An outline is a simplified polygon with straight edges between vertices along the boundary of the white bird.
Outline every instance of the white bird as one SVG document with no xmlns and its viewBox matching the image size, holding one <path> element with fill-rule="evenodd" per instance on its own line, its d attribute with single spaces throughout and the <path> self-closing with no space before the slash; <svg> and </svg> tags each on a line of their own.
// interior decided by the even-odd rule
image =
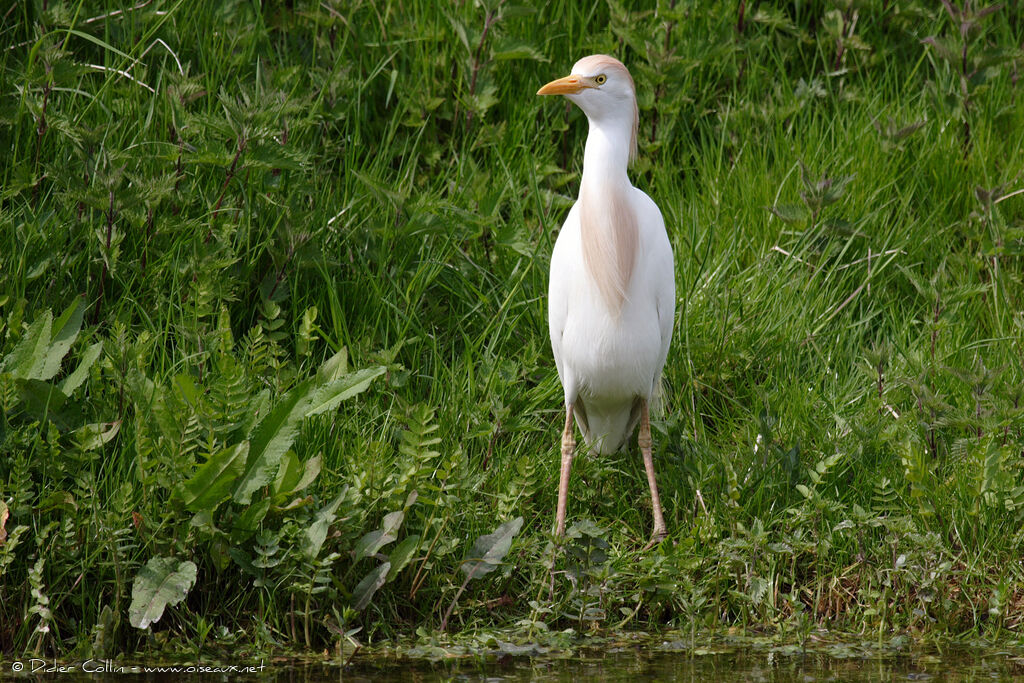
<svg viewBox="0 0 1024 683">
<path fill-rule="evenodd" d="M 573 415 L 588 445 L 601 454 L 623 450 L 639 422 L 638 442 L 643 458 L 652 500 L 653 516 L 652 544 L 663 540 L 667 533 L 657 487 L 651 449 L 649 405 L 660 380 L 670 344 L 673 326 L 675 295 L 673 255 L 660 210 L 647 194 L 631 185 L 626 169 L 636 153 L 638 114 L 634 82 L 625 66 L 612 56 L 592 55 L 577 61 L 570 75 L 542 86 L 537 95 L 563 95 L 583 110 L 589 123 L 579 195 L 557 237 L 551 259 L 548 298 L 549 331 L 553 353 L 564 392 L 566 418 L 561 444 L 561 466 L 555 535 L 564 534 L 568 484 L 575 445 Z"/>
</svg>

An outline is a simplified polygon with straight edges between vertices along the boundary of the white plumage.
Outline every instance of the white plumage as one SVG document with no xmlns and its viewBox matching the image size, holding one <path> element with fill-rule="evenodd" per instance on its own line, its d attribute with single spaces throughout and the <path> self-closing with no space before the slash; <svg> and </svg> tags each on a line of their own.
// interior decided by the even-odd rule
<svg viewBox="0 0 1024 683">
<path fill-rule="evenodd" d="M 574 446 L 572 414 L 588 445 L 602 454 L 624 449 L 635 427 L 640 424 L 639 442 L 651 491 L 654 522 L 653 541 L 661 540 L 666 534 L 652 462 L 648 407 L 661 376 L 671 340 L 675 301 L 673 257 L 660 209 L 644 192 L 632 186 L 627 174 L 628 163 L 635 152 L 638 115 L 633 80 L 621 62 L 606 55 L 593 55 L 576 62 L 571 75 L 545 85 L 537 94 L 563 94 L 585 112 L 590 123 L 579 196 L 560 231 L 552 254 L 549 287 L 549 329 L 554 357 L 564 392 L 567 415 L 562 441 L 562 466 L 555 534 L 563 534 L 569 472 Z"/>
</svg>

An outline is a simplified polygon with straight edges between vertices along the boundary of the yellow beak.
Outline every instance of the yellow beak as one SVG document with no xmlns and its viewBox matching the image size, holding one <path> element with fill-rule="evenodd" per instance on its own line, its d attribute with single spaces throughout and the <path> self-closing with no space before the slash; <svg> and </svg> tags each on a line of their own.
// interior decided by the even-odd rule
<svg viewBox="0 0 1024 683">
<path fill-rule="evenodd" d="M 589 86 L 584 79 L 576 75 L 571 75 L 549 82 L 537 91 L 537 95 L 563 95 L 576 93 Z"/>
</svg>

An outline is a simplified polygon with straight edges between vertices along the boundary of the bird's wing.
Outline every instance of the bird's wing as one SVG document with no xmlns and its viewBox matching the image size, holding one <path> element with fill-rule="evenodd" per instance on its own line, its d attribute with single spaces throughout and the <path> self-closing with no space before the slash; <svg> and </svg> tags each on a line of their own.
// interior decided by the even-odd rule
<svg viewBox="0 0 1024 683">
<path fill-rule="evenodd" d="M 636 189 L 639 196 L 636 204 L 639 215 L 638 222 L 642 229 L 641 239 L 648 259 L 646 273 L 653 288 L 653 295 L 657 312 L 661 343 L 660 360 L 655 377 L 656 383 L 666 360 L 673 332 L 675 313 L 675 290 L 674 259 L 661 212 L 655 203 L 643 191 Z"/>
<path fill-rule="evenodd" d="M 551 255 L 548 292 L 548 317 L 550 341 L 559 376 L 565 390 L 566 402 L 574 401 L 576 394 L 575 382 L 566 375 L 563 360 L 563 335 L 567 321 L 573 278 L 577 277 L 582 256 L 580 249 L 579 210 L 575 204 L 570 211 L 559 233 Z"/>
<path fill-rule="evenodd" d="M 659 374 L 666 360 L 671 340 L 674 325 L 675 311 L 675 289 L 674 264 L 671 250 L 666 235 L 665 242 L 665 247 L 661 252 L 661 257 L 655 267 L 658 273 L 658 287 L 656 300 L 661 338 L 661 362 L 659 366 Z"/>
</svg>

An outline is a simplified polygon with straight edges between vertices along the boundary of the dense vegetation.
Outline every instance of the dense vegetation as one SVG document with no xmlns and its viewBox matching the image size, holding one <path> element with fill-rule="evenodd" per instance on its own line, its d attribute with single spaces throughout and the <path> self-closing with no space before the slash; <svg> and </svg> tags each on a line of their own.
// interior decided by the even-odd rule
<svg viewBox="0 0 1024 683">
<path fill-rule="evenodd" d="M 0 650 L 93 657 L 165 647 L 343 650 L 392 637 L 500 630 L 512 641 L 618 629 L 758 627 L 798 636 L 817 626 L 883 636 L 895 632 L 1020 638 L 1024 608 L 1024 109 L 1021 80 L 1024 7 L 881 0 L 710 3 L 663 0 L 640 7 L 555 0 L 536 10 L 502 1 L 92 2 L 29 0 L 0 6 Z M 663 208 L 677 259 L 678 312 L 654 443 L 670 538 L 644 553 L 651 516 L 639 457 L 578 457 L 571 489 L 569 538 L 556 554 L 550 536 L 556 492 L 561 393 L 547 343 L 544 299 L 548 254 L 577 187 L 587 123 L 576 109 L 533 92 L 594 51 L 622 57 L 637 80 L 641 112 L 640 157 L 632 176 Z"/>
</svg>

